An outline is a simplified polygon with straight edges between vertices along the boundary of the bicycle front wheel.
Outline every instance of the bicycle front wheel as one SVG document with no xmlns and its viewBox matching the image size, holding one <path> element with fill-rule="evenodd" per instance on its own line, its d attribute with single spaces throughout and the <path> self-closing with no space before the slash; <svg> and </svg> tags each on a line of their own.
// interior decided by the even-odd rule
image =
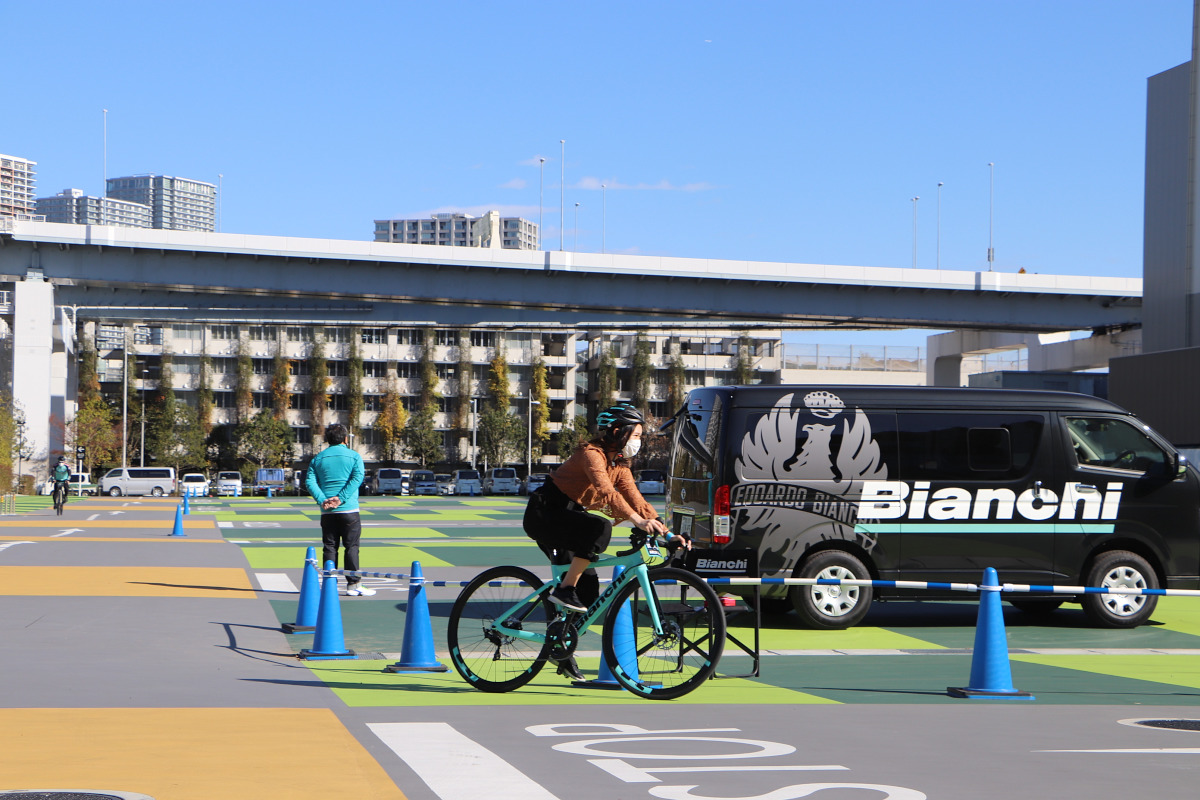
<svg viewBox="0 0 1200 800">
<path fill-rule="evenodd" d="M 675 568 L 650 569 L 652 589 L 648 597 L 636 580 L 627 584 L 614 599 L 606 615 L 603 637 L 603 655 L 616 681 L 639 697 L 660 700 L 674 699 L 694 690 L 713 674 L 723 652 L 726 630 L 724 613 L 717 595 L 704 579 L 689 571 Z M 650 610 L 656 608 L 663 631 L 656 634 Z"/>
<path fill-rule="evenodd" d="M 549 601 L 542 598 L 526 603 L 505 620 L 506 628 L 538 635 L 533 640 L 518 638 L 496 629 L 494 625 L 496 619 L 526 601 L 544 582 L 528 570 L 513 566 L 499 566 L 480 573 L 460 593 L 451 611 L 447 635 L 451 661 L 458 673 L 472 686 L 484 692 L 508 692 L 531 681 L 545 664 L 548 647 L 545 636 L 548 624 L 558 615 Z"/>
</svg>

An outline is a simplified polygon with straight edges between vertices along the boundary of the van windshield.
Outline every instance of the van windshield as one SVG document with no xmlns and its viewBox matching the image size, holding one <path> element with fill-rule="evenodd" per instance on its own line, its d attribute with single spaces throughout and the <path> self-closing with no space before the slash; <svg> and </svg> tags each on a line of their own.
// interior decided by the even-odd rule
<svg viewBox="0 0 1200 800">
<path fill-rule="evenodd" d="M 237 472 L 223 472 L 218 475 L 218 480 L 241 480 L 241 475 Z"/>
<path fill-rule="evenodd" d="M 378 477 L 382 479 L 400 479 L 402 476 L 402 471 L 397 469 L 380 469 L 378 472 Z"/>
<path fill-rule="evenodd" d="M 411 481 L 434 481 L 434 475 L 432 472 L 414 471 L 411 475 Z"/>
</svg>

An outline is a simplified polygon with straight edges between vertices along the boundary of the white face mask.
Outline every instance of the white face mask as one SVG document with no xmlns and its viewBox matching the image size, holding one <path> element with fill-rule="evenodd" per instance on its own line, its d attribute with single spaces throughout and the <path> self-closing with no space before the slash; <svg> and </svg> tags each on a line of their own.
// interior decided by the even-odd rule
<svg viewBox="0 0 1200 800">
<path fill-rule="evenodd" d="M 641 444 L 641 439 L 631 439 L 625 446 L 622 451 L 622 454 L 626 460 L 631 459 L 639 453 Z"/>
</svg>

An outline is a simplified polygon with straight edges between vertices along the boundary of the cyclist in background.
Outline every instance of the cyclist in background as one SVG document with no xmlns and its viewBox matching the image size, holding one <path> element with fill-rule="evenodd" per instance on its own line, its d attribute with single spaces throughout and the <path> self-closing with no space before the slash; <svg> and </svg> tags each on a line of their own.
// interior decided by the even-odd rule
<svg viewBox="0 0 1200 800">
<path fill-rule="evenodd" d="M 640 448 L 644 425 L 643 417 L 632 404 L 618 404 L 602 411 L 597 417 L 598 435 L 583 444 L 550 476 L 542 487 L 530 495 L 523 521 L 524 529 L 555 565 L 570 565 L 560 584 L 548 599 L 574 612 L 584 612 L 599 598 L 599 577 L 590 563 L 609 546 L 613 525 L 626 521 L 648 533 L 664 536 L 669 532 L 654 509 L 638 491 L 629 464 Z M 577 680 L 582 678 L 574 658 L 559 663 L 559 672 Z M 613 519 L 590 514 L 590 510 L 600 510 Z"/>
<path fill-rule="evenodd" d="M 52 473 L 52 479 L 54 483 L 51 494 L 61 486 L 63 493 L 64 503 L 68 493 L 71 472 L 65 456 L 60 456 L 58 461 Z"/>
</svg>

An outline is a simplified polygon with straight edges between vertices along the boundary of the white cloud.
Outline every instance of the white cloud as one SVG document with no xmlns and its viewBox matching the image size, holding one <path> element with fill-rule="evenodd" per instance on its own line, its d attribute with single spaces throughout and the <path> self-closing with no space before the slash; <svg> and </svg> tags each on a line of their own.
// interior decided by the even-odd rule
<svg viewBox="0 0 1200 800">
<path fill-rule="evenodd" d="M 515 178 L 499 186 L 499 188 L 512 189 L 525 189 L 528 183 L 523 179 L 519 178 Z"/>
</svg>

